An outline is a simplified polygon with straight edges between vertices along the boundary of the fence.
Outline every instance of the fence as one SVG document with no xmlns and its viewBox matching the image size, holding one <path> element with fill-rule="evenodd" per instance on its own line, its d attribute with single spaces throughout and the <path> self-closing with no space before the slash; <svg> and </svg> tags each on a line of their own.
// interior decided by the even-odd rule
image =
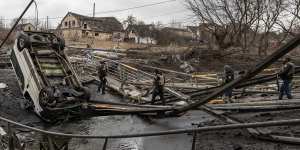
<svg viewBox="0 0 300 150">
<path fill-rule="evenodd" d="M 296 125 L 300 124 L 300 119 L 285 120 L 277 121 L 260 122 L 252 123 L 232 124 L 226 125 L 212 126 L 195 128 L 170 130 L 157 132 L 139 133 L 135 134 L 117 135 L 107 135 L 109 136 L 101 135 L 103 136 L 95 135 L 90 135 L 68 134 L 55 132 L 47 131 L 40 129 L 21 124 L 5 118 L 1 117 L 0 116 L 0 120 L 7 123 L 8 136 L 8 140 L 7 144 L 9 150 L 13 150 L 17 149 L 24 150 L 26 147 L 26 145 L 22 144 L 12 129 L 12 125 L 20 128 L 25 129 L 42 134 L 45 138 L 47 142 L 40 142 L 39 148 L 42 150 L 68 150 L 68 142 L 64 142 L 63 144 L 59 145 L 55 142 L 55 139 L 60 138 L 66 138 L 70 139 L 74 138 L 87 139 L 105 139 L 102 150 L 106 150 L 107 148 L 108 140 L 111 139 L 134 138 L 139 137 L 162 136 L 166 135 L 181 134 L 192 133 L 193 137 L 192 144 L 192 150 L 196 150 L 196 143 L 197 133 L 201 132 L 210 131 L 225 130 L 240 129 L 251 128 L 264 127 L 279 126 L 292 125 Z"/>
</svg>

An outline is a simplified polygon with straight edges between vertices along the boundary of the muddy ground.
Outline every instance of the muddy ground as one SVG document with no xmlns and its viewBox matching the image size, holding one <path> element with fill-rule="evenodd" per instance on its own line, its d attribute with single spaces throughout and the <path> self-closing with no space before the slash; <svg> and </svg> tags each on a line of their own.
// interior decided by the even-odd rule
<svg viewBox="0 0 300 150">
<path fill-rule="evenodd" d="M 22 96 L 19 90 L 16 78 L 12 70 L 0 70 L 0 82 L 8 84 L 8 88 L 0 90 L 0 115 L 22 123 L 28 125 L 52 131 L 57 131 L 65 133 L 97 135 L 127 134 L 132 133 L 137 133 L 187 128 L 195 127 L 194 123 L 200 123 L 201 126 L 212 125 L 219 125 L 224 123 L 201 111 L 191 111 L 183 116 L 178 118 L 171 118 L 156 120 L 149 122 L 137 116 L 132 115 L 122 116 L 105 116 L 89 118 L 84 118 L 76 120 L 70 120 L 66 122 L 54 125 L 44 124 L 33 112 L 29 112 L 20 108 L 20 103 Z M 231 130 L 229 131 L 218 131 L 198 133 L 197 140 L 197 150 L 291 150 L 300 149 L 300 146 L 258 140 L 252 137 L 244 130 Z M 175 135 L 156 137 L 137 138 L 125 139 L 113 139 L 109 140 L 107 149 L 112 150 L 190 150 L 192 145 L 192 135 L 184 134 L 180 135 Z M 248 122 L 274 120 L 279 119 L 299 118 L 300 114 L 300 110 L 289 111 L 245 113 L 231 113 L 231 115 Z M 84 139 L 72 139 L 69 144 L 69 148 L 75 150 L 87 150 L 102 149 L 105 140 L 99 139 L 90 140 Z M 37 145 L 42 136 L 24 129 L 16 128 L 18 134 L 28 145 L 28 149 L 39 149 Z M 117 102 L 125 100 L 115 95 L 109 94 L 103 96 L 96 93 L 96 85 L 88 85 L 94 94 L 92 99 L 104 100 Z M 299 126 L 293 126 L 289 127 L 275 127 L 269 128 L 274 132 L 286 135 L 298 135 L 300 130 Z M 1 127 L 6 128 L 6 123 L 0 122 Z"/>
<path fill-rule="evenodd" d="M 157 120 L 153 120 L 150 122 L 134 115 L 118 116 L 105 116 L 89 118 L 84 118 L 76 120 L 70 120 L 66 122 L 54 125 L 44 124 L 33 112 L 29 112 L 20 108 L 20 101 L 22 101 L 22 97 L 13 70 L 0 70 L 1 77 L 0 79 L 0 83 L 6 83 L 9 87 L 0 92 L 1 99 L 0 115 L 21 123 L 31 126 L 51 131 L 77 134 L 100 135 L 126 134 L 168 130 L 182 128 L 188 128 L 192 127 L 192 123 L 201 120 L 211 120 L 212 118 L 208 115 L 200 111 L 191 112 L 184 116 L 179 118 L 173 118 Z M 174 150 L 191 149 L 192 136 L 185 134 L 180 135 L 174 135 L 158 137 L 137 138 L 123 139 L 113 139 L 108 141 L 108 150 L 139 150 L 143 149 Z M 69 145 L 69 149 L 80 150 L 87 150 L 102 149 L 105 140 L 99 139 L 88 140 L 86 139 L 71 139 Z M 21 138 L 25 140 L 29 149 L 39 149 L 38 145 L 43 136 L 23 129 L 17 128 L 16 131 Z M 118 102 L 123 101 L 121 97 L 110 94 L 102 95 L 96 93 L 96 85 L 89 85 L 91 91 L 96 94 L 92 95 L 92 99 L 104 101 L 109 101 Z M 1 126 L 6 129 L 7 122 L 0 122 Z"/>
</svg>

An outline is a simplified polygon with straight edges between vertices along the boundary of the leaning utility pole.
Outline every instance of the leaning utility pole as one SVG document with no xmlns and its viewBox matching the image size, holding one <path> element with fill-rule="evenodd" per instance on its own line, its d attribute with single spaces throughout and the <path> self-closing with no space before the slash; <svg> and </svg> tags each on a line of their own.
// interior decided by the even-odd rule
<svg viewBox="0 0 300 150">
<path fill-rule="evenodd" d="M 30 2 L 22 13 L 16 21 L 13 26 L 10 30 L 9 32 L 4 39 L 1 44 L 0 47 L 1 48 L 7 40 L 8 38 L 11 34 L 21 19 L 27 11 L 34 1 L 35 0 L 31 0 Z"/>
</svg>

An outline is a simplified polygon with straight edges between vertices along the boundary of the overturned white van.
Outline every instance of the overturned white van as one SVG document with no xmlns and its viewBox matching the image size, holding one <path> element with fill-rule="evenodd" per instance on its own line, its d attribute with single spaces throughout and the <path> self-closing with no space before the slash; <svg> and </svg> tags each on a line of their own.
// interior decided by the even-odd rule
<svg viewBox="0 0 300 150">
<path fill-rule="evenodd" d="M 22 93 L 27 101 L 26 105 L 34 110 L 36 114 L 46 121 L 53 121 L 63 114 L 72 115 L 72 110 L 78 113 L 76 110 L 80 109 L 82 101 L 88 101 L 90 97 L 90 93 L 88 92 L 87 88 L 83 87 L 64 52 L 65 45 L 64 40 L 51 33 L 39 32 L 19 32 L 11 54 L 11 62 L 17 76 Z"/>
</svg>

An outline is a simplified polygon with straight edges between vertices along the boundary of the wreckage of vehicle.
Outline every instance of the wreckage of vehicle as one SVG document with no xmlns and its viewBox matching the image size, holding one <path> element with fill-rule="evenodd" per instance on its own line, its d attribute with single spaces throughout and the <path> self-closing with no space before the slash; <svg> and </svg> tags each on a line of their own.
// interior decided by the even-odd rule
<svg viewBox="0 0 300 150">
<path fill-rule="evenodd" d="M 19 32 L 12 51 L 11 54 L 11 62 L 16 73 L 22 93 L 27 101 L 26 104 L 26 108 L 31 108 L 43 119 L 47 121 L 54 120 L 58 114 L 64 113 L 66 107 L 74 109 L 82 102 L 80 99 L 89 100 L 90 94 L 87 89 L 88 88 L 82 86 L 76 74 L 70 64 L 64 52 L 65 45 L 64 40 L 59 38 L 52 33 L 38 32 Z"/>
<path fill-rule="evenodd" d="M 70 117 L 75 116 L 93 116 L 106 115 L 137 114 L 152 115 L 161 114 L 165 111 L 173 109 L 172 107 L 150 106 L 143 106 L 120 104 L 93 102 L 89 101 L 91 95 L 87 87 L 84 87 L 79 80 L 77 75 L 70 63 L 64 52 L 65 45 L 64 40 L 51 33 L 41 32 L 19 32 L 11 54 L 11 62 L 16 73 L 21 90 L 26 100 L 25 108 L 33 109 L 36 114 L 44 120 L 48 122 L 51 122 L 66 118 L 66 116 Z"/>
</svg>

